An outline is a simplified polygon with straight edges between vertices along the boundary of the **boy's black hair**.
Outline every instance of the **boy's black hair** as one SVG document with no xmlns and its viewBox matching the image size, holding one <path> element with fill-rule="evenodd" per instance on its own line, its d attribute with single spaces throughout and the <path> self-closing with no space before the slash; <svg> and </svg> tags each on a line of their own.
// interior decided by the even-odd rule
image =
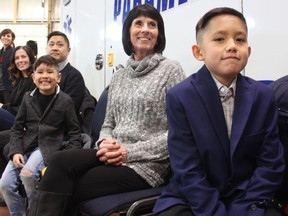
<svg viewBox="0 0 288 216">
<path fill-rule="evenodd" d="M 198 42 L 199 31 L 200 32 L 206 28 L 208 24 L 211 19 L 217 16 L 224 15 L 232 15 L 237 17 L 241 19 L 243 22 L 245 26 L 247 33 L 248 31 L 246 20 L 243 14 L 240 12 L 232 8 L 226 7 L 218 7 L 220 8 L 215 8 L 207 12 L 198 22 L 196 26 L 196 38 Z"/>
<path fill-rule="evenodd" d="M 48 43 L 51 37 L 55 36 L 59 36 L 63 37 L 69 48 L 70 48 L 70 43 L 68 38 L 67 35 L 62 32 L 58 31 L 55 31 L 51 32 L 49 35 L 48 33 L 47 39 L 47 43 Z"/>
<path fill-rule="evenodd" d="M 36 70 L 40 65 L 44 63 L 45 64 L 49 66 L 54 66 L 57 70 L 57 72 L 59 72 L 59 68 L 58 63 L 56 59 L 49 55 L 45 55 L 40 57 L 35 61 L 35 62 L 33 66 L 33 71 L 37 71 Z"/>
<path fill-rule="evenodd" d="M 159 31 L 158 35 L 157 42 L 154 48 L 155 53 L 161 53 L 164 51 L 166 44 L 165 31 L 164 26 L 164 22 L 161 15 L 157 10 L 156 8 L 148 4 L 143 4 L 135 7 L 130 11 L 124 22 L 122 32 L 122 42 L 125 53 L 129 56 L 134 52 L 133 49 L 130 36 L 130 30 L 132 23 L 134 19 L 141 16 L 148 17 L 152 19 L 157 21 L 158 31 Z"/>
</svg>

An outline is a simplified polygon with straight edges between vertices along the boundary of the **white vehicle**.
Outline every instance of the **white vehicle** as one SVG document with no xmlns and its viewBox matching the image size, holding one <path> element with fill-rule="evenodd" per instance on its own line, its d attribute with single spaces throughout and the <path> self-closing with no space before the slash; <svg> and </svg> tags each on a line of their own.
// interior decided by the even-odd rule
<svg viewBox="0 0 288 216">
<path fill-rule="evenodd" d="M 288 15 L 288 0 L 282 0 L 175 0 L 83 0 L 64 0 L 61 3 L 61 31 L 65 32 L 71 41 L 71 48 L 70 61 L 83 75 L 87 86 L 93 95 L 98 98 L 106 85 L 108 85 L 112 75 L 113 67 L 119 64 L 125 64 L 128 57 L 125 53 L 122 47 L 122 25 L 123 21 L 130 10 L 135 4 L 149 3 L 156 7 L 161 13 L 164 20 L 167 44 L 163 55 L 169 58 L 180 62 L 187 76 L 197 71 L 203 63 L 194 59 L 191 49 L 192 45 L 195 44 L 195 26 L 200 17 L 209 10 L 215 7 L 232 7 L 244 13 L 248 23 L 248 42 L 252 48 L 252 52 L 247 66 L 242 73 L 257 80 L 274 80 L 284 75 L 288 74 L 288 61 L 286 60 L 288 47 L 288 29 L 287 25 Z M 99 63 L 96 69 L 95 62 Z M 103 67 L 99 64 L 103 61 Z"/>
</svg>

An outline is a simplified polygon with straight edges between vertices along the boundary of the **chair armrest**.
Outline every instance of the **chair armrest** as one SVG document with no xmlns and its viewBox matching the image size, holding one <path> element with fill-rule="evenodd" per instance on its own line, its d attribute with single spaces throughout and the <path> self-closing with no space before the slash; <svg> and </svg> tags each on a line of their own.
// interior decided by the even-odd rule
<svg viewBox="0 0 288 216">
<path fill-rule="evenodd" d="M 152 196 L 154 197 L 150 197 L 139 200 L 133 203 L 129 208 L 126 216 L 132 216 L 137 214 L 135 213 L 141 209 L 146 209 L 153 208 L 156 202 L 159 197 L 160 196 Z M 157 215 L 155 214 L 151 213 L 148 215 Z"/>
</svg>

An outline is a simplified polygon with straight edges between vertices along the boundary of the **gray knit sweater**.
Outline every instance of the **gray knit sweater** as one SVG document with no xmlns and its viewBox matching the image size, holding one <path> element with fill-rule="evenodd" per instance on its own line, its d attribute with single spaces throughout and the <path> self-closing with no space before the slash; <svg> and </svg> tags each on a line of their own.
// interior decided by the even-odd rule
<svg viewBox="0 0 288 216">
<path fill-rule="evenodd" d="M 107 138 L 113 138 L 119 143 L 125 145 L 127 152 L 127 157 L 128 161 L 125 165 L 131 168 L 136 172 L 152 186 L 155 187 L 164 183 L 164 178 L 167 173 L 169 164 L 167 144 L 167 133 L 168 127 L 166 114 L 165 97 L 167 90 L 185 78 L 185 75 L 179 63 L 167 59 L 160 54 L 153 54 L 140 61 L 136 61 L 131 57 L 128 59 L 126 67 L 116 72 L 113 76 L 109 89 L 107 109 L 99 140 Z"/>
</svg>

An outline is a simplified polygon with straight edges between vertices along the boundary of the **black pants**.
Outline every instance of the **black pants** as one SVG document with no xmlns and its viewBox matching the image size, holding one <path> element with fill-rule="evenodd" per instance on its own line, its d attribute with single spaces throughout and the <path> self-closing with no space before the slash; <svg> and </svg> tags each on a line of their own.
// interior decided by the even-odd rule
<svg viewBox="0 0 288 216">
<path fill-rule="evenodd" d="M 44 176 L 42 178 L 39 185 L 39 190 L 64 194 L 72 194 L 76 202 L 84 201 L 89 199 L 117 193 L 126 192 L 150 188 L 152 187 L 133 170 L 125 166 L 115 166 L 103 164 L 96 156 L 96 150 L 92 149 L 82 149 L 80 150 L 66 150 L 54 153 L 50 160 L 49 164 Z"/>
<path fill-rule="evenodd" d="M 159 216 L 195 216 L 192 212 L 190 207 L 186 205 L 176 205 L 174 206 L 173 206 L 160 213 L 159 212 Z"/>
<path fill-rule="evenodd" d="M 190 207 L 185 205 L 175 205 L 160 213 L 159 212 L 159 216 L 195 216 L 192 212 Z M 265 216 L 282 216 L 281 212 L 277 211 L 279 210 L 271 209 L 267 209 L 266 213 L 265 211 Z"/>
<path fill-rule="evenodd" d="M 11 92 L 10 91 L 2 90 L 0 92 L 0 103 L 4 103 L 2 104 L 9 103 L 10 102 L 11 94 Z"/>
</svg>

